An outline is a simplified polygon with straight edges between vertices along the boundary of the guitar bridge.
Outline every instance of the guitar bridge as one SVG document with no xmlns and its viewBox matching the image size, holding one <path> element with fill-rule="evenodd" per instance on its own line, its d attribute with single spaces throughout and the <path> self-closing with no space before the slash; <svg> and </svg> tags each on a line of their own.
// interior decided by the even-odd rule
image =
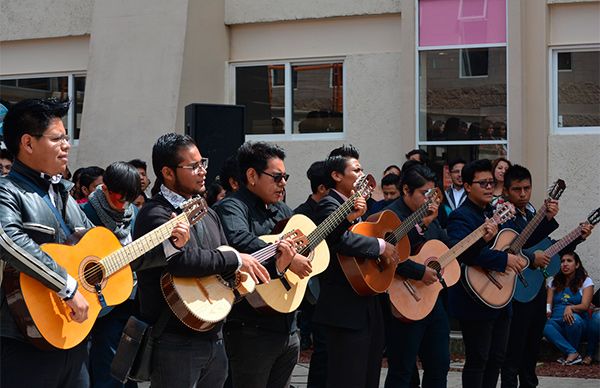
<svg viewBox="0 0 600 388">
<path fill-rule="evenodd" d="M 421 299 L 417 294 L 416 290 L 408 280 L 404 280 L 403 283 L 409 292 L 417 302 L 421 300 Z"/>
<path fill-rule="evenodd" d="M 490 271 L 486 271 L 486 275 L 487 277 L 499 290 L 503 288 L 502 284 L 498 281 Z"/>
</svg>

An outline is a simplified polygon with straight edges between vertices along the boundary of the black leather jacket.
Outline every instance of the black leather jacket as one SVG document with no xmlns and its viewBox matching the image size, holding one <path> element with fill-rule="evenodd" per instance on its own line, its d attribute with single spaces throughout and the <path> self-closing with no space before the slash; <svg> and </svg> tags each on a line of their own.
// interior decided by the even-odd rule
<svg viewBox="0 0 600 388">
<path fill-rule="evenodd" d="M 59 222 L 43 198 L 30 187 L 10 176 L 0 178 L 0 257 L 6 264 L 35 278 L 51 289 L 58 292 L 64 289 L 67 283 L 67 274 L 64 268 L 60 267 L 52 258 L 40 249 L 40 245 L 46 243 L 64 243 L 67 238 L 66 234 L 61 228 Z M 73 198 L 68 193 L 73 184 L 62 179 L 54 188 L 59 194 L 63 205 L 61 211 L 68 227 L 73 231 L 83 230 L 93 227 Z M 39 174 L 16 160 L 13 169 L 21 175 L 40 187 L 44 191 L 48 191 L 49 183 L 40 178 Z M 11 326 L 7 307 L 4 292 L 0 291 L 2 304 L 1 335 L 15 337 L 15 332 Z"/>
</svg>

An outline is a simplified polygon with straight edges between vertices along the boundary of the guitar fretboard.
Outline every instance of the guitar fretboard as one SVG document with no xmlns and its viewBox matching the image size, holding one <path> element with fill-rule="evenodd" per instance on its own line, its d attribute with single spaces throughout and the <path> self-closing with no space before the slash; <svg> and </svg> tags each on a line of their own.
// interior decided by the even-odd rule
<svg viewBox="0 0 600 388">
<path fill-rule="evenodd" d="M 480 226 L 450 249 L 440 256 L 438 260 L 442 268 L 446 267 L 451 261 L 455 259 L 463 253 L 474 244 L 482 237 L 484 236 L 485 232 L 484 228 L 486 224 L 483 224 Z"/>
<path fill-rule="evenodd" d="M 420 222 L 423 218 L 427 214 L 430 201 L 428 201 L 420 207 L 402 222 L 402 224 L 393 231 L 390 235 L 385 238 L 385 242 L 386 241 L 394 245 L 398 242 L 412 230 L 418 222 Z"/>
<path fill-rule="evenodd" d="M 579 226 L 573 230 L 568 234 L 548 248 L 544 252 L 548 257 L 552 257 L 558 253 L 581 235 L 582 228 L 583 227 Z"/>
<path fill-rule="evenodd" d="M 546 206 L 544 203 L 540 208 L 531 220 L 526 226 L 523 230 L 512 242 L 509 247 L 507 251 L 513 253 L 519 253 L 529 238 L 535 230 L 545 216 L 546 210 Z"/>
</svg>

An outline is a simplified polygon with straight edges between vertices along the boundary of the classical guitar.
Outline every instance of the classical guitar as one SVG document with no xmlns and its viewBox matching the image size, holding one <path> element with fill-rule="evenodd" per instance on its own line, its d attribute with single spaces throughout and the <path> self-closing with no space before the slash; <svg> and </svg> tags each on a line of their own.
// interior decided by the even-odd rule
<svg viewBox="0 0 600 388">
<path fill-rule="evenodd" d="M 248 274 L 242 271 L 235 271 L 230 274 L 205 276 L 201 278 L 175 277 L 165 271 L 161 278 L 161 285 L 163 294 L 167 303 L 175 315 L 188 327 L 197 331 L 206 331 L 212 329 L 218 322 L 223 320 L 230 312 L 233 304 L 240 298 L 249 294 L 255 290 L 256 284 Z M 251 254 L 255 258 L 261 263 L 276 255 L 277 244 L 271 244 Z M 307 244 L 305 236 L 299 230 L 295 229 L 281 235 L 279 239 L 291 238 L 296 248 Z M 222 251 L 235 251 L 233 247 L 225 246 L 217 248 Z"/>
<path fill-rule="evenodd" d="M 439 292 L 444 288 L 449 287 L 457 283 L 460 278 L 460 267 L 456 259 L 482 237 L 485 233 L 485 222 L 449 250 L 443 242 L 436 240 L 427 241 L 416 256 L 408 257 L 413 261 L 437 270 L 440 281 L 427 286 L 423 282 L 406 278 L 396 274 L 388 290 L 391 303 L 392 314 L 397 318 L 407 321 L 416 321 L 425 318 L 432 310 L 437 300 Z M 487 222 L 498 225 L 502 224 L 514 216 L 514 207 L 509 203 L 505 203 L 498 206 L 494 214 Z"/>
<path fill-rule="evenodd" d="M 182 222 L 193 224 L 199 221 L 207 212 L 207 206 L 202 198 L 192 198 L 180 206 L 183 212 L 159 227 L 123 247 L 113 233 L 104 227 L 95 227 L 87 231 L 75 245 L 68 245 L 51 243 L 41 245 L 41 249 L 50 256 L 74 278 L 78 281 L 78 290 L 89 303 L 88 319 L 81 323 L 74 322 L 70 316 L 70 308 L 57 294 L 29 275 L 16 271 L 7 265 L 4 275 L 3 286 L 11 312 L 22 333 L 32 344 L 42 349 L 69 349 L 81 343 L 89 334 L 101 309 L 105 307 L 121 303 L 128 299 L 132 291 L 133 277 L 129 264 L 134 260 L 168 239 L 177 223 Z"/>
<path fill-rule="evenodd" d="M 297 247 L 297 251 L 311 260 L 312 270 L 311 274 L 303 279 L 301 279 L 291 271 L 287 271 L 283 277 L 266 284 L 260 284 L 256 286 L 256 291 L 245 298 L 255 308 L 261 311 L 287 313 L 294 311 L 298 308 L 303 299 L 309 280 L 325 270 L 329 264 L 329 251 L 325 238 L 352 212 L 355 199 L 361 196 L 366 198 L 370 195 L 376 184 L 374 178 L 370 175 L 364 175 L 358 179 L 355 185 L 355 193 L 330 215 L 317 227 L 308 217 L 301 215 L 295 215 L 290 218 L 283 228 L 283 232 L 292 229 L 300 229 L 307 237 L 305 245 Z M 279 238 L 277 234 L 260 236 L 263 241 L 271 242 Z"/>
<path fill-rule="evenodd" d="M 546 268 L 526 268 L 523 272 L 523 276 L 526 280 L 527 288 L 521 282 L 517 282 L 514 299 L 520 302 L 525 303 L 533 300 L 541 288 L 544 284 L 546 278 L 556 275 L 560 269 L 560 261 L 559 252 L 574 241 L 581 236 L 582 224 L 566 235 L 557 242 L 553 244 L 551 239 L 547 238 L 531 248 L 534 252 L 543 251 L 544 254 L 552 259 Z M 587 224 L 596 225 L 600 220 L 600 207 L 587 216 Z"/>
<path fill-rule="evenodd" d="M 402 222 L 394 212 L 387 210 L 371 216 L 366 221 L 357 223 L 350 228 L 351 232 L 367 236 L 381 238 L 395 246 L 400 261 L 405 260 L 410 254 L 410 243 L 407 235 L 428 213 L 428 208 L 431 203 L 440 203 L 442 199 L 439 189 L 429 189 L 426 194 L 426 202 Z M 388 262 L 381 258 L 374 259 L 346 256 L 338 254 L 340 264 L 345 275 L 355 292 L 359 295 L 373 295 L 384 292 L 388 289 L 393 279 L 398 262 Z"/>
<path fill-rule="evenodd" d="M 476 299 L 491 308 L 498 309 L 507 305 L 513 297 L 515 291 L 517 278 L 522 282 L 524 286 L 528 286 L 527 282 L 520 273 L 516 273 L 509 268 L 502 272 L 488 270 L 478 266 L 464 266 L 464 272 L 463 283 L 468 293 Z M 525 267 L 529 266 L 529 258 L 522 253 L 522 248 L 546 215 L 546 203 L 544 203 L 520 234 L 509 228 L 501 230 L 496 237 L 492 248 L 519 256 Z M 549 191 L 549 198 L 558 200 L 566 187 L 565 182 L 559 178 L 551 187 Z"/>
</svg>

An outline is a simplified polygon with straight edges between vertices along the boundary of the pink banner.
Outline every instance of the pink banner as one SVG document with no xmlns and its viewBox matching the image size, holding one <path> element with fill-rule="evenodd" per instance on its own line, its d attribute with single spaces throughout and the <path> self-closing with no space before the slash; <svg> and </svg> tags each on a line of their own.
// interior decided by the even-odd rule
<svg viewBox="0 0 600 388">
<path fill-rule="evenodd" d="M 429 46 L 439 46 L 485 44 L 506 43 L 506 0 L 419 0 L 419 43 L 420 47 Z"/>
</svg>

